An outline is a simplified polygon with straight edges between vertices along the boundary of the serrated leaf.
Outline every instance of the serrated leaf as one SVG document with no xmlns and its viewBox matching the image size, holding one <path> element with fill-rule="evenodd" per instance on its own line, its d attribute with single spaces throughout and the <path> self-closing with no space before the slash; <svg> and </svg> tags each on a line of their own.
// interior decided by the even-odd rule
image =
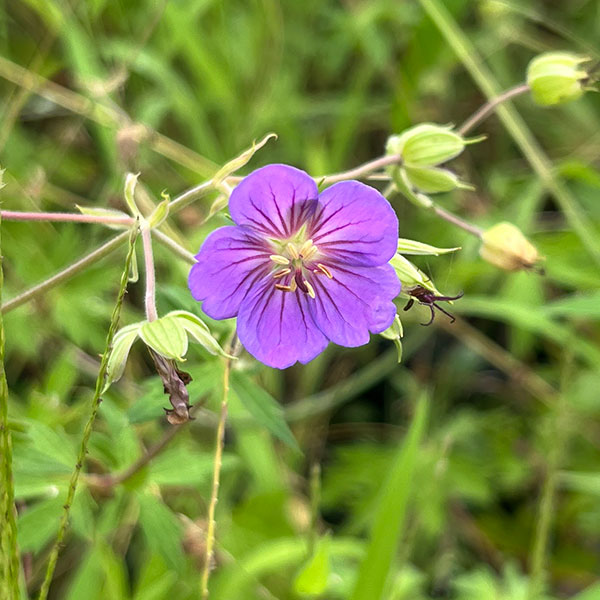
<svg viewBox="0 0 600 600">
<path fill-rule="evenodd" d="M 461 250 L 461 247 L 445 248 L 440 248 L 414 240 L 402 238 L 399 238 L 397 251 L 399 254 L 418 255 L 433 255 L 437 256 Z"/>
<path fill-rule="evenodd" d="M 277 138 L 276 133 L 269 133 L 261 139 L 258 143 L 254 142 L 251 147 L 243 152 L 238 156 L 227 163 L 216 173 L 212 180 L 215 187 L 217 187 L 232 173 L 245 166 L 256 152 L 260 149 L 272 138 Z"/>
<path fill-rule="evenodd" d="M 316 596 L 321 595 L 326 589 L 330 571 L 330 537 L 326 536 L 319 541 L 313 555 L 301 569 L 294 582 L 294 590 L 298 593 L 303 595 Z"/>
<path fill-rule="evenodd" d="M 270 394 L 255 384 L 250 378 L 239 372 L 233 371 L 231 374 L 231 387 L 237 395 L 242 403 L 251 415 L 272 434 L 294 450 L 299 451 L 299 447 L 284 417 L 284 413 L 282 408 Z"/>
<path fill-rule="evenodd" d="M 123 328 L 116 333 L 113 339 L 112 350 L 108 360 L 106 382 L 103 389 L 103 393 L 109 388 L 111 384 L 119 380 L 123 374 L 129 353 L 132 345 L 138 336 L 142 323 L 136 323 Z"/>
<path fill-rule="evenodd" d="M 139 329 L 139 336 L 144 342 L 159 354 L 167 358 L 182 361 L 188 347 L 188 337 L 179 319 L 171 316 L 166 316 L 151 322 L 145 321 Z"/>
<path fill-rule="evenodd" d="M 216 339 L 212 335 L 207 325 L 197 316 L 187 311 L 179 310 L 168 313 L 165 317 L 171 317 L 177 320 L 186 331 L 211 354 L 231 358 L 236 358 L 227 354 L 221 347 Z"/>
</svg>

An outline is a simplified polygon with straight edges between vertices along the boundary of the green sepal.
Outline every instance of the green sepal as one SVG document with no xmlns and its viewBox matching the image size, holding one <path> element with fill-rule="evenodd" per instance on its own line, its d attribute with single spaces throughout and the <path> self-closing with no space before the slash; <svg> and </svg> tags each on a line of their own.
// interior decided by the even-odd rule
<svg viewBox="0 0 600 600">
<path fill-rule="evenodd" d="M 102 393 L 103 393 L 109 388 L 111 384 L 119 380 L 123 374 L 129 353 L 132 345 L 139 335 L 139 330 L 142 325 L 142 322 L 129 325 L 124 327 L 117 332 L 113 338 L 112 349 L 108 360 L 105 384 Z"/>
<path fill-rule="evenodd" d="M 186 332 L 192 336 L 193 340 L 199 343 L 212 355 L 218 355 L 232 359 L 236 358 L 224 352 L 216 339 L 212 336 L 208 327 L 198 316 L 190 312 L 182 310 L 176 310 L 167 314 L 165 318 L 172 318 L 176 320 Z"/>
<path fill-rule="evenodd" d="M 144 321 L 139 331 L 139 335 L 142 340 L 157 353 L 166 358 L 183 361 L 188 347 L 188 339 L 187 334 L 179 319 L 168 314 L 167 316 L 151 321 Z"/>
<path fill-rule="evenodd" d="M 444 248 L 440 248 L 410 239 L 403 238 L 399 238 L 397 251 L 399 254 L 418 255 L 432 255 L 437 256 L 457 251 L 463 249 L 460 247 Z"/>
</svg>

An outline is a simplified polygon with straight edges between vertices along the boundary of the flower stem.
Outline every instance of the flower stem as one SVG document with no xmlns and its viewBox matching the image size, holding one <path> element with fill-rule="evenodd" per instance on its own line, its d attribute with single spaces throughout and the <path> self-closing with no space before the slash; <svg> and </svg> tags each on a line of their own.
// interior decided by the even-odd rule
<svg viewBox="0 0 600 600">
<path fill-rule="evenodd" d="M 37 212 L 0 211 L 2 219 L 14 221 L 34 221 L 57 222 L 98 223 L 108 225 L 118 225 L 131 226 L 135 221 L 132 217 L 126 216 L 111 216 L 91 215 L 72 213 L 48 212 L 50 213 Z"/>
<path fill-rule="evenodd" d="M 434 204 L 431 209 L 437 216 L 448 222 L 481 239 L 483 234 L 483 230 L 475 225 L 469 223 L 450 212 Z"/>
<path fill-rule="evenodd" d="M 378 170 L 390 165 L 397 164 L 401 161 L 401 155 L 385 155 L 361 165 L 353 169 L 343 172 L 322 177 L 323 178 L 316 178 L 320 186 L 326 185 L 330 185 L 337 182 L 352 179 L 358 179 L 370 174 L 374 171 Z"/>
<path fill-rule="evenodd" d="M 497 106 L 515 97 L 528 93 L 531 90 L 527 84 L 522 84 L 507 90 L 501 94 L 490 100 L 483 105 L 460 126 L 457 131 L 461 136 L 465 135 L 472 129 L 491 114 Z"/>
<path fill-rule="evenodd" d="M 207 519 L 207 532 L 205 557 L 201 579 L 201 600 L 205 600 L 209 597 L 208 583 L 214 555 L 215 533 L 216 524 L 215 519 L 215 514 L 218 498 L 224 441 L 225 427 L 228 409 L 229 379 L 232 361 L 232 358 L 226 358 L 224 368 L 222 386 L 222 395 L 221 408 L 217 427 L 212 486 Z M 235 333 L 226 354 L 235 355 L 237 344 L 237 337 Z"/>
<path fill-rule="evenodd" d="M 151 228 L 144 225 L 141 232 L 143 245 L 144 259 L 146 279 L 145 302 L 145 308 L 147 320 L 152 322 L 158 318 L 156 305 L 155 282 L 155 272 L 152 247 Z"/>
<path fill-rule="evenodd" d="M 16 600 L 20 599 L 19 582 L 19 555 L 17 543 L 16 509 L 14 499 L 14 485 L 12 469 L 12 442 L 8 419 L 8 389 L 4 364 L 5 339 L 2 314 L 0 313 L 0 465 L 0 552 L 2 559 L 0 566 L 0 573 L 1 583 L 0 592 L 5 600 Z M 0 248 L 0 299 L 2 294 L 3 280 L 2 256 Z"/>
<path fill-rule="evenodd" d="M 74 499 L 79 477 L 87 451 L 87 447 L 97 413 L 102 400 L 101 393 L 105 383 L 108 362 L 112 349 L 112 342 L 118 326 L 123 301 L 127 286 L 130 269 L 133 257 L 138 230 L 136 225 L 129 233 L 129 247 L 120 281 L 120 286 L 116 302 L 112 314 L 105 347 L 97 377 L 90 415 L 84 429 L 75 467 L 72 473 L 57 536 L 52 548 L 44 580 L 39 593 L 39 600 L 46 600 L 52 580 L 58 557 L 68 525 L 70 509 Z"/>
</svg>

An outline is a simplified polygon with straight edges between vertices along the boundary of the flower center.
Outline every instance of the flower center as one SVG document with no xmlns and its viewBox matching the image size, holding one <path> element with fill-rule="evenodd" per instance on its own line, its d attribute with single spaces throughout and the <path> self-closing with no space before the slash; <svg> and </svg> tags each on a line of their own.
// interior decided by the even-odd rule
<svg viewBox="0 0 600 600">
<path fill-rule="evenodd" d="M 287 292 L 294 292 L 298 289 L 305 293 L 311 298 L 315 298 L 315 291 L 309 280 L 309 273 L 322 274 L 331 279 L 333 277 L 329 269 L 323 264 L 313 262 L 318 253 L 318 247 L 309 239 L 301 243 L 289 241 L 282 245 L 280 254 L 274 254 L 269 257 L 277 266 L 272 273 L 272 277 L 276 281 L 275 286 L 279 290 Z"/>
</svg>

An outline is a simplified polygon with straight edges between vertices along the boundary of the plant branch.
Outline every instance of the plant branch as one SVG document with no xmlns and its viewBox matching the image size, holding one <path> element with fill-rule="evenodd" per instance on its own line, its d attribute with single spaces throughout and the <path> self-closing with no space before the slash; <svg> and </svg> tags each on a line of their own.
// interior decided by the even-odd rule
<svg viewBox="0 0 600 600">
<path fill-rule="evenodd" d="M 152 247 L 151 228 L 144 224 L 141 231 L 143 246 L 146 282 L 145 291 L 145 305 L 146 317 L 148 321 L 155 321 L 158 317 L 156 305 L 155 280 L 155 272 Z"/>
<path fill-rule="evenodd" d="M 130 227 L 135 221 L 132 217 L 126 216 L 112 216 L 90 215 L 74 213 L 62 213 L 58 212 L 54 213 L 6 211 L 0 211 L 2 219 L 12 221 L 29 221 L 62 222 L 95 223 L 109 225 L 122 225 Z"/>
<path fill-rule="evenodd" d="M 135 250 L 135 246 L 138 230 L 136 225 L 129 233 L 129 247 L 120 281 L 118 296 L 112 314 L 105 347 L 96 381 L 95 390 L 92 400 L 92 406 L 90 415 L 84 429 L 75 467 L 72 473 L 57 536 L 52 548 L 44 580 L 39 593 L 39 600 L 46 600 L 53 577 L 54 572 L 67 528 L 69 519 L 70 509 L 74 499 L 79 477 L 87 451 L 87 447 L 95 419 L 102 401 L 101 394 L 105 384 L 108 362 L 112 349 L 113 338 L 117 330 L 123 301 L 127 286 L 131 264 Z"/>
<path fill-rule="evenodd" d="M 152 233 L 156 240 L 166 247 L 179 257 L 189 264 L 193 265 L 197 262 L 194 255 L 166 234 L 156 229 L 152 229 Z"/>
<path fill-rule="evenodd" d="M 208 582 L 213 562 L 216 524 L 215 519 L 216 506 L 218 501 L 218 495 L 224 443 L 225 427 L 228 408 L 229 381 L 232 359 L 226 357 L 224 366 L 221 408 L 217 427 L 212 485 L 211 494 L 207 518 L 207 531 L 205 557 L 201 578 L 201 600 L 207 600 L 209 595 Z M 237 350 L 237 337 L 235 333 L 226 353 L 234 357 Z"/>
<path fill-rule="evenodd" d="M 490 100 L 483 105 L 460 126 L 457 131 L 461 136 L 465 135 L 472 129 L 482 121 L 486 119 L 496 108 L 499 105 L 515 97 L 528 93 L 531 90 L 527 84 L 522 84 L 509 89 L 501 94 Z"/>
<path fill-rule="evenodd" d="M 95 250 L 44 281 L 34 286 L 3 304 L 1 308 L 2 313 L 6 313 L 22 305 L 31 299 L 41 295 L 70 278 L 114 251 L 127 239 L 129 234 L 125 231 L 110 240 Z"/>
<path fill-rule="evenodd" d="M 19 583 L 20 568 L 17 541 L 16 511 L 14 495 L 14 483 L 12 469 L 12 441 L 8 418 L 8 389 L 4 363 L 5 338 L 2 314 L 0 312 L 0 451 L 0 552 L 1 556 L 0 567 L 0 592 L 4 591 L 3 597 L 7 600 L 19 600 L 20 596 Z M 2 253 L 0 248 L 0 299 L 2 294 L 3 282 Z"/>
<path fill-rule="evenodd" d="M 325 185 L 330 185 L 334 183 L 351 179 L 359 179 L 371 174 L 371 173 L 387 166 L 400 163 L 401 159 L 401 155 L 386 155 L 365 163 L 353 169 L 339 173 L 315 178 L 319 183 L 320 186 Z"/>
<path fill-rule="evenodd" d="M 430 209 L 439 217 L 448 222 L 481 239 L 483 234 L 483 230 L 477 226 L 469 223 L 459 217 L 435 204 Z"/>
</svg>

